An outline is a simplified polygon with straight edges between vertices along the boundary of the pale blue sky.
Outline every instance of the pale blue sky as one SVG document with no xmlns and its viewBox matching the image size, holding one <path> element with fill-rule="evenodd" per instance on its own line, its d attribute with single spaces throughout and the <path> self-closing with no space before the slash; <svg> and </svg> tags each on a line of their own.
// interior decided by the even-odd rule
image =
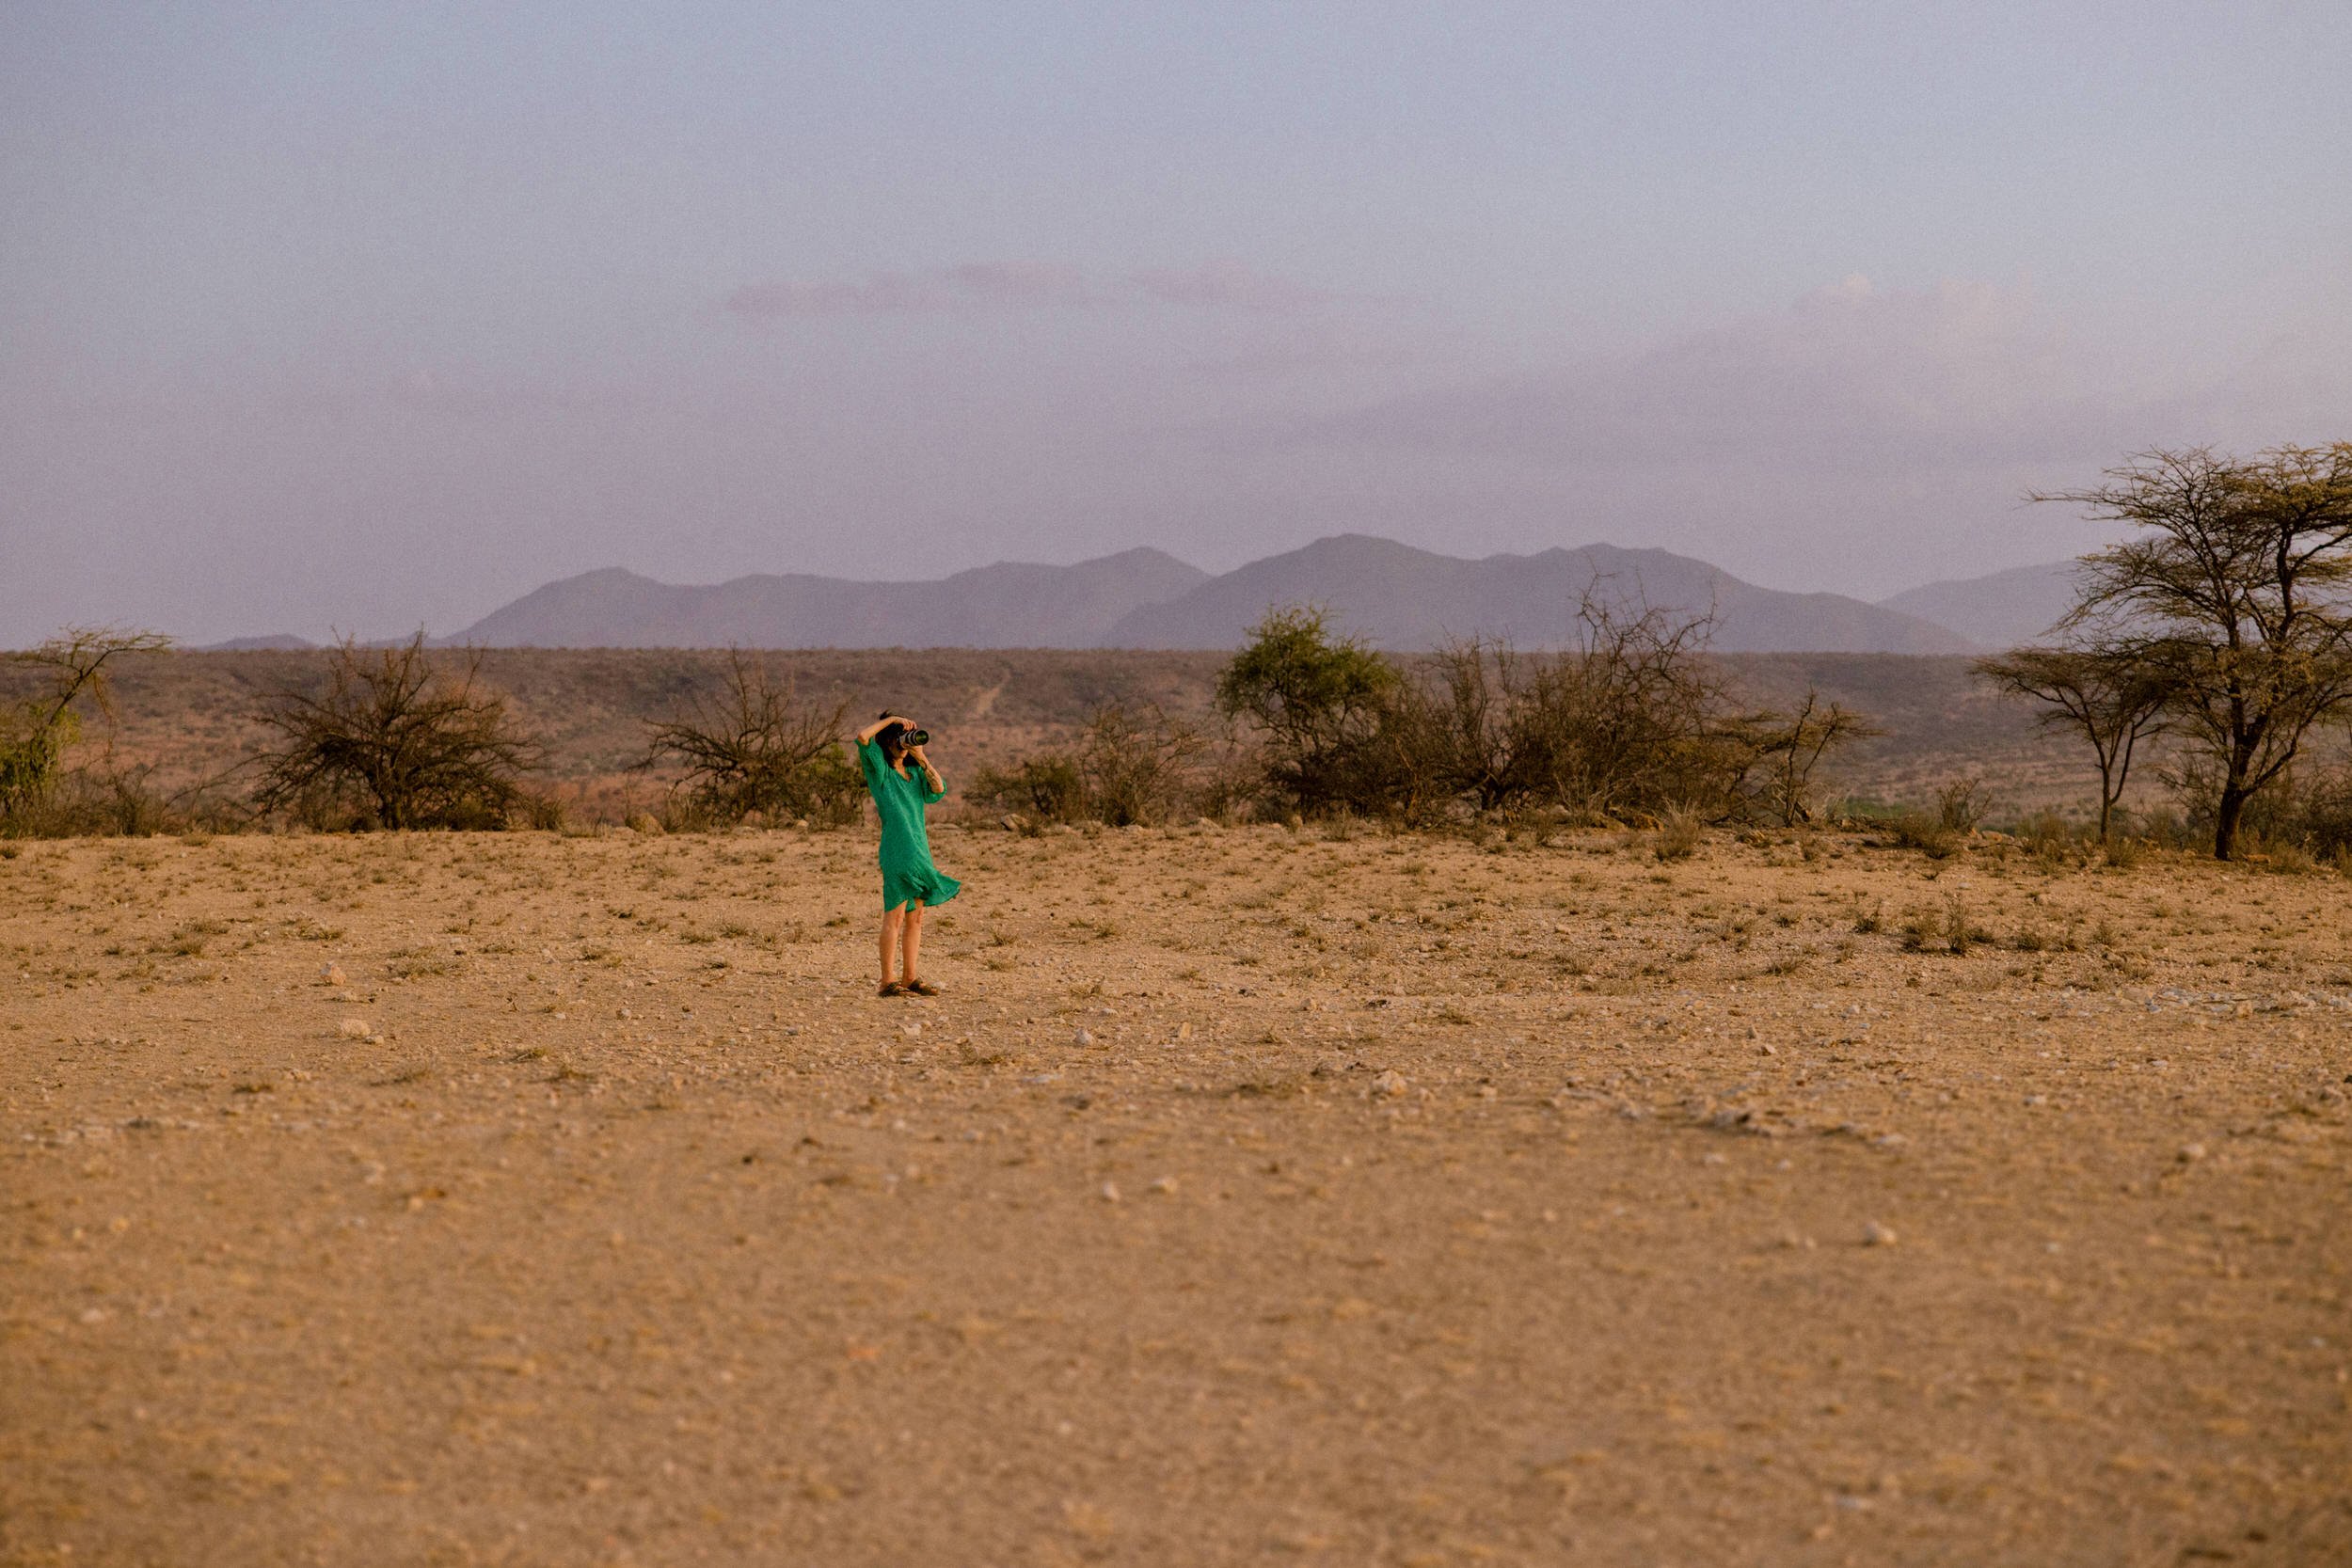
<svg viewBox="0 0 2352 1568">
<path fill-rule="evenodd" d="M 762 570 L 927 577 L 1004 557 L 1067 561 L 1149 542 L 1214 569 L 1351 528 L 1468 555 L 1604 539 L 1699 554 L 1756 581 L 1869 594 L 2073 552 L 2090 536 L 2016 499 L 2150 442 L 2352 437 L 2352 6 L 2322 3 L 971 6 L 10 4 L 0 14 L 0 643 L 23 643 L 66 620 L 135 621 L 199 640 L 262 630 L 450 631 L 546 579 L 610 563 L 692 582 Z"/>
</svg>

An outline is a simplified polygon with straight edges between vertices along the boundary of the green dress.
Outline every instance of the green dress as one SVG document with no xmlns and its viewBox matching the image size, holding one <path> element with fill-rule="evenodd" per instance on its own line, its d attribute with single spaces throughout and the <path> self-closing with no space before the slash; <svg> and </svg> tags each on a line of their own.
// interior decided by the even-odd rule
<svg viewBox="0 0 2352 1568">
<path fill-rule="evenodd" d="M 862 741 L 857 748 L 865 781 L 876 803 L 881 826 L 880 857 L 885 911 L 898 910 L 911 903 L 934 906 L 955 896 L 961 882 L 939 872 L 931 861 L 924 820 L 925 806 L 944 799 L 944 792 L 929 791 L 918 769 L 903 777 L 884 761 L 881 747 L 873 741 Z"/>
</svg>

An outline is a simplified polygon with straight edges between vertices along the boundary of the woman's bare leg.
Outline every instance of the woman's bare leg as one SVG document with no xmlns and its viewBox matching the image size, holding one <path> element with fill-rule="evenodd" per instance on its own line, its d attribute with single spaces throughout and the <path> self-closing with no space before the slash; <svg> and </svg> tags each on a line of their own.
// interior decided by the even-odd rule
<svg viewBox="0 0 2352 1568">
<path fill-rule="evenodd" d="M 918 960 L 924 907 L 919 901 L 907 906 L 904 912 L 901 981 L 912 984 L 918 976 Z"/>
<path fill-rule="evenodd" d="M 894 961 L 898 944 L 901 927 L 906 911 L 902 909 L 886 911 L 883 916 L 880 935 L 881 983 L 886 985 L 892 981 Z"/>
</svg>

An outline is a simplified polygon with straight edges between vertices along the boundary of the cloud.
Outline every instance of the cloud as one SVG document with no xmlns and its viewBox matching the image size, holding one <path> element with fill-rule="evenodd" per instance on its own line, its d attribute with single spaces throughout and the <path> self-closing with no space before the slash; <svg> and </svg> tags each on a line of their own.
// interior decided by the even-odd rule
<svg viewBox="0 0 2352 1568">
<path fill-rule="evenodd" d="M 745 319 L 804 318 L 835 315 L 866 315 L 940 309 L 952 301 L 953 291 L 946 274 L 920 275 L 881 272 L 858 282 L 790 280 L 746 285 L 738 289 L 722 303 L 727 312 Z"/>
<path fill-rule="evenodd" d="M 1251 385 L 1272 390 L 1287 384 L 1302 396 L 1340 395 L 1359 404 L 1380 389 L 1411 386 L 1416 371 L 1424 386 L 1431 376 L 1429 349 L 1391 317 L 1350 311 L 1320 311 L 1268 321 L 1250 320 L 1239 330 L 1202 334 L 1197 341 L 1209 351 L 1180 365 L 1182 373 L 1196 383 L 1238 388 Z"/>
<path fill-rule="evenodd" d="M 1148 269 L 1132 274 L 1129 284 L 1146 297 L 1158 302 L 1201 308 L 1250 311 L 1284 311 L 1303 309 L 1334 303 L 1341 295 L 1256 271 L 1231 261 L 1217 261 L 1188 269 Z"/>
<path fill-rule="evenodd" d="M 976 261 L 914 272 L 877 272 L 859 279 L 783 280 L 743 285 L 721 301 L 723 311 L 741 320 L 761 320 L 1074 307 L 1170 305 L 1207 310 L 1267 313 L 1305 310 L 1339 300 L 1342 295 L 1223 261 L 1188 268 L 1143 269 L 1113 280 L 1096 282 L 1075 266 L 1047 261 Z"/>
<path fill-rule="evenodd" d="M 1619 356 L 1587 357 L 1548 370 L 1409 395 L 1321 421 L 1302 434 L 1315 439 L 1367 440 L 1564 466 L 1806 466 L 1867 472 L 2107 458 L 2169 434 L 2185 411 L 2137 392 L 2064 335 L 2026 288 L 1953 280 L 1916 290 L 1886 290 L 1854 275 L 1802 297 L 1787 309 Z"/>
<path fill-rule="evenodd" d="M 1083 273 L 1073 266 L 1041 261 L 1016 261 L 1009 262 L 970 262 L 946 269 L 944 276 L 970 301 L 1017 306 L 1080 305 L 1089 303 L 1091 295 Z"/>
</svg>

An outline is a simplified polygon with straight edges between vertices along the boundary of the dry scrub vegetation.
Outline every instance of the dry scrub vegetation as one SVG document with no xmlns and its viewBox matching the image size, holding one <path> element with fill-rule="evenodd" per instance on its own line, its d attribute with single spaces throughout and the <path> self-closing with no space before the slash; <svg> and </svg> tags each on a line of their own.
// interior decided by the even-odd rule
<svg viewBox="0 0 2352 1568">
<path fill-rule="evenodd" d="M 2352 1016 L 2345 881 L 2163 852 L 1955 836 L 1938 860 L 1851 833 L 1589 831 L 1397 835 L 1332 826 L 939 834 L 938 856 L 966 892 L 933 918 L 934 1002 L 870 996 L 871 847 L 851 834 L 793 832 L 243 836 L 0 844 L 0 1561 L 334 1563 L 2319 1563 L 2352 1560 L 2345 1078 Z"/>
<path fill-rule="evenodd" d="M 796 650 L 746 655 L 807 707 L 870 715 L 885 705 L 913 710 L 940 738 L 934 750 L 959 791 L 984 768 L 1015 768 L 1041 754 L 1083 746 L 1092 716 L 1115 707 L 1138 722 L 1155 714 L 1205 734 L 1216 729 L 1215 689 L 1227 655 L 1208 653 Z M 1725 682 L 1756 706 L 1797 706 L 1809 688 L 1872 718 L 1886 735 L 1859 740 L 1836 759 L 1837 787 L 1855 796 L 1919 805 L 1950 778 L 1974 772 L 1999 778 L 2006 812 L 2082 804 L 2094 782 L 2077 742 L 2038 730 L 2031 706 L 1977 679 L 1967 659 L 1843 655 L 1710 656 Z M 274 692 L 326 690 L 328 656 L 321 652 L 173 653 L 135 653 L 115 661 L 116 714 L 103 752 L 86 736 L 70 797 L 78 809 L 63 832 L 140 832 L 234 826 L 230 805 L 255 783 L 248 759 L 273 739 L 255 716 Z M 505 698 L 516 724 L 541 750 L 545 766 L 531 779 L 575 824 L 613 823 L 672 805 L 671 771 L 643 768 L 651 726 L 728 702 L 733 656 L 724 650 L 486 650 L 475 665 L 482 687 Z M 47 689 L 38 671 L 0 658 L 0 706 Z"/>
</svg>

